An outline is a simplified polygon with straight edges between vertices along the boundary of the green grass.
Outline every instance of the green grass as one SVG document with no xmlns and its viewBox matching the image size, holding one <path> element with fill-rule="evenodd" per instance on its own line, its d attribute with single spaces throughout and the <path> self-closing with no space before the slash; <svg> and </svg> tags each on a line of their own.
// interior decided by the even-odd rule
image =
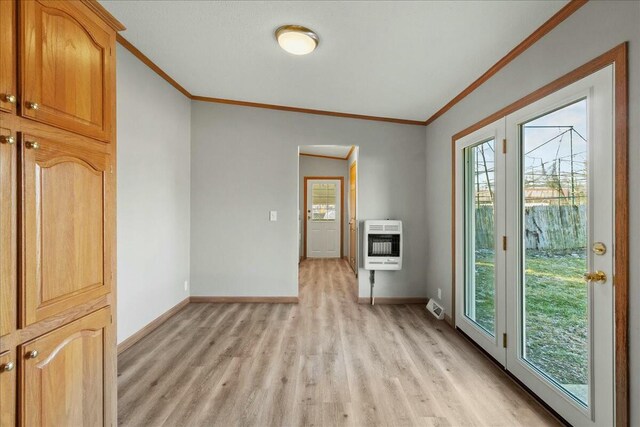
<svg viewBox="0 0 640 427">
<path fill-rule="evenodd" d="M 543 251 L 527 251 L 526 264 L 525 298 L 526 358 L 544 372 L 561 384 L 587 384 L 588 373 L 587 310 L 587 287 L 581 276 L 586 270 L 585 252 L 557 254 Z M 487 330 L 493 331 L 494 303 L 493 277 L 494 273 L 494 260 L 492 251 L 479 250 L 476 255 L 476 321 Z"/>
</svg>

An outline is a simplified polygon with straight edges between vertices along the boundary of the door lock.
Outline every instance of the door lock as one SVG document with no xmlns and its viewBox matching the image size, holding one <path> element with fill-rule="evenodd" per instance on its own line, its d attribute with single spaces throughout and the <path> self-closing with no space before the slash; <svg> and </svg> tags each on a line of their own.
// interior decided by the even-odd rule
<svg viewBox="0 0 640 427">
<path fill-rule="evenodd" d="M 588 282 L 605 283 L 607 279 L 606 275 L 603 271 L 597 270 L 599 271 L 591 272 L 586 272 L 583 277 L 586 282 Z"/>
<path fill-rule="evenodd" d="M 605 254 L 607 249 L 605 244 L 601 242 L 595 242 L 592 246 L 592 252 L 597 255 L 603 255 Z"/>
</svg>

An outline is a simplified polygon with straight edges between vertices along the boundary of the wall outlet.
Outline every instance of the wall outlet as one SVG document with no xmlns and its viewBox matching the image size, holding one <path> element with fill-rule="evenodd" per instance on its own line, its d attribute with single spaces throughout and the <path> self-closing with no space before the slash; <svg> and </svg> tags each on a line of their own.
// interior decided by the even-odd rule
<svg viewBox="0 0 640 427">
<path fill-rule="evenodd" d="M 438 288 L 438 299 L 440 300 L 442 299 L 441 292 L 441 288 Z"/>
<path fill-rule="evenodd" d="M 188 285 L 188 280 L 185 280 L 184 283 L 184 290 L 187 291 L 188 289 L 189 283 Z"/>
<path fill-rule="evenodd" d="M 273 222 L 273 221 L 277 221 L 277 211 L 273 211 L 273 210 L 269 212 L 269 220 Z"/>
</svg>

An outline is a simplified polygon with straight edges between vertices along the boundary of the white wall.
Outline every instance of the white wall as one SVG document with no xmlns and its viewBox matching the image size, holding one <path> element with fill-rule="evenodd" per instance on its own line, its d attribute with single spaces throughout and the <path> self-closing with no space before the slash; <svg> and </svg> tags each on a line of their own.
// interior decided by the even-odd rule
<svg viewBox="0 0 640 427">
<path fill-rule="evenodd" d="M 191 271 L 193 295 L 222 296 L 294 296 L 298 294 L 297 271 L 298 255 L 297 222 L 298 200 L 298 147 L 303 140 L 305 145 L 359 145 L 359 219 L 399 218 L 403 220 L 406 232 L 404 269 L 397 272 L 380 272 L 376 278 L 376 291 L 378 296 L 425 297 L 425 193 L 426 167 L 424 131 L 423 127 L 312 115 L 200 102 L 193 102 L 192 107 L 192 202 Z M 360 273 L 360 296 L 369 296 L 368 275 Z M 268 210 L 278 210 L 278 222 L 268 222 Z"/>
<path fill-rule="evenodd" d="M 634 261 L 640 259 L 640 148 L 640 1 L 591 1 L 462 101 L 426 128 L 427 152 L 427 245 L 428 297 L 437 297 L 437 288 L 441 288 L 443 293 L 441 302 L 450 313 L 451 305 L 451 136 L 503 107 L 576 68 L 624 41 L 629 41 L 629 112 L 630 244 L 630 312 L 631 408 L 632 414 L 631 425 L 640 426 L 640 409 L 632 402 L 640 402 L 640 263 Z"/>
<path fill-rule="evenodd" d="M 349 227 L 348 220 L 349 216 L 348 205 L 349 177 L 348 164 L 347 160 L 328 159 L 324 158 L 305 156 L 299 156 L 299 203 L 302 221 L 302 227 L 304 227 L 304 218 L 306 214 L 306 208 L 304 205 L 304 176 L 343 176 L 344 184 L 341 207 L 344 212 L 344 221 L 342 233 L 343 252 L 343 256 L 347 256 L 349 252 Z M 300 255 L 304 253 L 301 246 Z"/>
<path fill-rule="evenodd" d="M 184 290 L 184 281 L 189 280 L 190 196 L 190 101 L 118 44 L 117 78 L 118 168 L 117 203 L 117 281 L 118 343 L 122 341 L 187 297 L 189 293 Z"/>
</svg>

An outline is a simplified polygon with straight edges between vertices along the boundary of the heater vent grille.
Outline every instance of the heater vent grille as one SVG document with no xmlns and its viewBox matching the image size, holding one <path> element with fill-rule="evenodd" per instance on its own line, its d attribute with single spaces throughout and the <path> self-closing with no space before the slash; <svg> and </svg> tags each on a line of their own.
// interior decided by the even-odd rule
<svg viewBox="0 0 640 427">
<path fill-rule="evenodd" d="M 364 268 L 370 270 L 400 270 L 402 267 L 402 222 L 398 220 L 366 220 L 363 241 L 364 263 Z"/>
</svg>

